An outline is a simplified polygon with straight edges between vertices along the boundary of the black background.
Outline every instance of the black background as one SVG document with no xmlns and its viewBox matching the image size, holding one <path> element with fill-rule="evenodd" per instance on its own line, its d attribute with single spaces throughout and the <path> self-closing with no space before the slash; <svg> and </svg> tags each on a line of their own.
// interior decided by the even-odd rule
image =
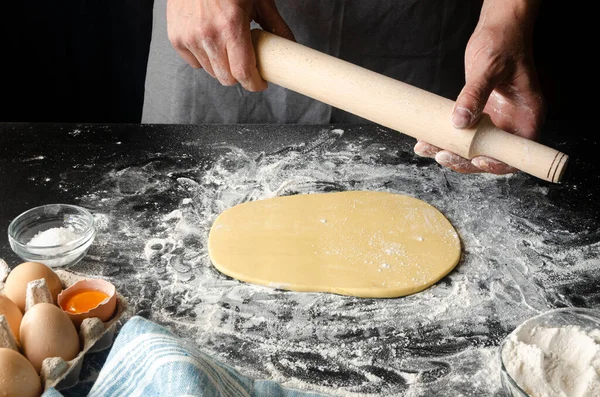
<svg viewBox="0 0 600 397">
<path fill-rule="evenodd" d="M 1 2 L 0 11 L 2 18 L 2 57 L 0 71 L 4 104 L 0 110 L 0 121 L 21 122 L 103 122 L 108 123 L 139 122 L 141 118 L 145 71 L 150 39 L 153 0 L 85 0 L 63 1 L 18 0 Z"/>
<path fill-rule="evenodd" d="M 0 6 L 2 38 L 0 73 L 2 104 L 0 108 L 0 122 L 63 122 L 100 123 L 140 123 L 144 88 L 145 70 L 150 39 L 153 0 L 88 0 L 45 2 L 38 0 L 20 1 L 4 1 Z M 544 1 L 536 26 L 534 48 L 542 85 L 548 104 L 548 119 L 569 120 L 592 119 L 594 102 L 584 98 L 586 91 L 591 91 L 594 63 L 590 54 L 597 46 L 591 33 L 595 23 L 592 19 L 592 12 L 581 7 L 570 7 L 566 2 Z"/>
</svg>

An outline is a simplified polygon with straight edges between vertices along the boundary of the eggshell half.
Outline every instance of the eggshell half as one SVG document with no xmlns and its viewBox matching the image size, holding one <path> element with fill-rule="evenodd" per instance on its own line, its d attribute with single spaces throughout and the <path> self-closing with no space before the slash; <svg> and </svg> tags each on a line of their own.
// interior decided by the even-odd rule
<svg viewBox="0 0 600 397">
<path fill-rule="evenodd" d="M 57 306 L 49 303 L 38 303 L 30 308 L 23 317 L 20 328 L 20 338 L 23 353 L 32 364 L 39 374 L 44 359 L 50 357 L 60 357 L 67 361 L 74 359 L 80 351 L 80 343 L 78 334 L 74 325 L 66 313 Z"/>
<path fill-rule="evenodd" d="M 23 313 L 25 313 L 27 284 L 32 281 L 44 278 L 55 302 L 58 295 L 63 289 L 62 282 L 56 273 L 49 267 L 41 263 L 35 262 L 24 262 L 15 267 L 9 274 L 6 280 L 4 288 L 4 294 L 16 304 Z"/>
<path fill-rule="evenodd" d="M 42 393 L 42 388 L 39 376 L 32 364 L 21 354 L 11 349 L 4 348 L 0 348 L 0 395 L 10 397 L 39 397 Z"/>
<path fill-rule="evenodd" d="M 73 296 L 83 291 L 95 290 L 105 293 L 108 297 L 95 307 L 85 312 L 75 314 L 67 311 L 65 312 L 78 329 L 84 319 L 92 317 L 96 317 L 105 322 L 111 318 L 115 312 L 117 301 L 117 296 L 115 286 L 111 283 L 102 279 L 84 279 L 75 283 L 61 292 L 57 299 L 58 306 L 65 310 L 65 303 Z"/>
<path fill-rule="evenodd" d="M 19 343 L 19 330 L 23 315 L 15 303 L 11 300 L 5 296 L 0 295 L 0 315 L 4 315 L 12 332 L 16 342 Z"/>
</svg>

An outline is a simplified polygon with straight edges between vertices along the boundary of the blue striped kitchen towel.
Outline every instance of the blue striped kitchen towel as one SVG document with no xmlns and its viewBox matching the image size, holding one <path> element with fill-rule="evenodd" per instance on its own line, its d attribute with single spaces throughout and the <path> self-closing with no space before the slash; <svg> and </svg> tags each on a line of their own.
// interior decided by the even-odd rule
<svg viewBox="0 0 600 397">
<path fill-rule="evenodd" d="M 188 396 L 217 397 L 324 397 L 324 395 L 282 387 L 276 382 L 265 380 L 253 380 L 240 374 L 232 368 L 220 363 L 200 350 L 197 346 L 181 339 L 162 326 L 138 316 L 134 316 L 124 324 L 117 337 L 103 367 L 89 393 L 88 397 L 138 396 L 147 397 L 165 396 L 169 397 Z M 62 393 L 50 388 L 41 397 L 61 397 Z"/>
</svg>

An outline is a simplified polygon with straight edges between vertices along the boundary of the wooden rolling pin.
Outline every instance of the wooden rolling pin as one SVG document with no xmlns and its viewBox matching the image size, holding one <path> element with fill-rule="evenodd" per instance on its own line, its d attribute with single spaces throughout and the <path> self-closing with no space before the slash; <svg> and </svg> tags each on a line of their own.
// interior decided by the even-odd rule
<svg viewBox="0 0 600 397">
<path fill-rule="evenodd" d="M 565 154 L 536 142 L 520 137 L 497 128 L 486 114 L 473 129 L 457 129 L 452 126 L 451 117 L 454 101 L 339 59 L 259 29 L 252 29 L 252 35 L 259 71 L 265 80 L 302 94 L 455 153 L 467 159 L 482 155 L 497 159 L 527 173 L 547 181 L 558 183 L 564 173 L 568 158 Z"/>
</svg>

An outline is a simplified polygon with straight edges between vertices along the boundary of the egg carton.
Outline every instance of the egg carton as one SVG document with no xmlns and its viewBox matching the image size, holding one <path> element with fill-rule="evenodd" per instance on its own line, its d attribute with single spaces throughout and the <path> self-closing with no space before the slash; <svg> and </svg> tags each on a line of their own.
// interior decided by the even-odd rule
<svg viewBox="0 0 600 397">
<path fill-rule="evenodd" d="M 78 383 L 85 355 L 89 353 L 98 352 L 110 348 L 113 342 L 118 322 L 126 314 L 128 307 L 126 300 L 117 292 L 115 313 L 108 321 L 103 322 L 98 318 L 86 318 L 81 324 L 79 330 L 80 343 L 83 348 L 77 356 L 71 360 L 67 361 L 59 357 L 46 358 L 42 365 L 40 376 L 44 390 L 53 387 L 59 391 L 73 386 Z M 60 279 L 64 289 L 83 279 L 91 279 L 60 269 L 53 269 Z M 0 294 L 3 293 L 5 280 L 10 270 L 4 261 L 0 259 Z M 9 340 L 0 340 L 0 347 L 12 345 Z M 4 337 L 0 329 L 0 339 Z M 12 333 L 8 333 L 13 340 Z M 0 321 L 0 328 L 3 322 Z M 1 321 L 4 316 L 0 316 Z"/>
</svg>

